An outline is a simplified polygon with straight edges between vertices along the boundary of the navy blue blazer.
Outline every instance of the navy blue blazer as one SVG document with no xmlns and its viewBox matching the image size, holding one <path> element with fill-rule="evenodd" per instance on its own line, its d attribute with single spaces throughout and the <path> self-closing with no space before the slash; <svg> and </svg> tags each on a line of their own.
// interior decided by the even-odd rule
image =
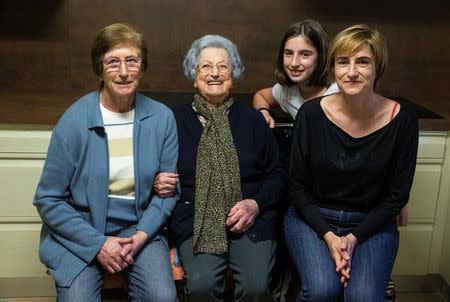
<svg viewBox="0 0 450 302">
<path fill-rule="evenodd" d="M 285 184 L 282 174 L 282 170 L 279 164 L 279 154 L 277 142 L 261 113 L 249 106 L 236 102 L 231 107 L 228 116 L 232 134 L 238 157 L 240 167 L 242 199 L 254 199 L 258 204 L 260 212 L 253 226 L 244 233 L 253 241 L 275 239 L 279 230 L 278 208 L 280 199 L 285 189 Z M 190 104 L 186 104 L 173 109 L 178 128 L 179 154 L 177 167 L 180 179 L 181 194 L 171 218 L 169 227 L 171 240 L 178 246 L 184 240 L 192 236 L 193 232 L 194 209 L 195 203 L 195 171 L 198 145 L 203 129 L 197 115 Z"/>
</svg>

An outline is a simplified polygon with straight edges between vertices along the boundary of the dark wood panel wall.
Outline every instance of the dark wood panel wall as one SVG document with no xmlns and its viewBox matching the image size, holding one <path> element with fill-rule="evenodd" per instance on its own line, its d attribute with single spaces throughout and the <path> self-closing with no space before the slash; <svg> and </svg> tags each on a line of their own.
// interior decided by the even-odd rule
<svg viewBox="0 0 450 302">
<path fill-rule="evenodd" d="M 314 18 L 323 24 L 331 38 L 339 31 L 354 23 L 365 23 L 378 28 L 385 34 L 389 45 L 390 61 L 387 72 L 379 87 L 380 92 L 390 95 L 400 95 L 450 118 L 450 1 L 431 0 L 418 5 L 411 1 L 361 1 L 269 0 L 93 0 L 1 0 L 0 5 L 0 123 L 26 123 L 53 124 L 67 107 L 78 97 L 98 86 L 99 81 L 91 70 L 89 55 L 90 46 L 96 34 L 105 26 L 114 22 L 127 22 L 138 28 L 144 35 L 149 45 L 150 64 L 142 83 L 142 90 L 160 92 L 192 92 L 192 84 L 183 77 L 181 65 L 185 53 L 193 40 L 205 34 L 216 33 L 226 36 L 237 44 L 246 67 L 243 79 L 235 84 L 234 91 L 241 93 L 253 93 L 261 88 L 273 85 L 274 62 L 282 32 L 291 23 L 306 18 Z"/>
</svg>

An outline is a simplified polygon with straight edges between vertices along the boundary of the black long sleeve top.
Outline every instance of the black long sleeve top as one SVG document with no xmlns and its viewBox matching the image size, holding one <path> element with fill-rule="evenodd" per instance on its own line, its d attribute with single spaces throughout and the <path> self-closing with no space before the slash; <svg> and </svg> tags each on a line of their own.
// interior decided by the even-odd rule
<svg viewBox="0 0 450 302">
<path fill-rule="evenodd" d="M 322 238 L 330 229 L 320 212 L 320 207 L 349 211 L 367 212 L 367 216 L 352 232 L 359 242 L 363 242 L 386 223 L 393 220 L 398 212 L 404 207 L 408 200 L 415 170 L 418 144 L 418 123 L 414 111 L 406 104 L 402 104 L 399 113 L 385 126 L 363 137 L 357 138 L 352 137 L 328 119 L 320 104 L 322 97 L 306 103 L 301 107 L 296 118 L 295 129 L 289 163 L 289 189 L 291 201 L 299 214 L 317 233 Z"/>
</svg>

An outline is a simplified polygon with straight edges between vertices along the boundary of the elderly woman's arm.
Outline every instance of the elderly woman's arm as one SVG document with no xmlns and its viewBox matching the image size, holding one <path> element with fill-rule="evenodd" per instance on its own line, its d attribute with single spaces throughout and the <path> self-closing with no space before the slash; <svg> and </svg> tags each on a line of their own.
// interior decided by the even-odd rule
<svg viewBox="0 0 450 302">
<path fill-rule="evenodd" d="M 108 238 L 99 232 L 80 215 L 69 202 L 71 198 L 70 186 L 75 169 L 75 161 L 71 156 L 63 139 L 57 131 L 53 131 L 45 163 L 40 180 L 38 184 L 33 203 L 36 207 L 46 229 L 56 241 L 74 254 L 88 263 L 92 261 Z"/>
<path fill-rule="evenodd" d="M 179 175 L 176 173 L 165 172 L 161 172 L 156 175 L 155 180 L 153 186 L 154 191 L 162 198 L 164 198 L 171 197 L 174 193 L 175 195 L 177 185 L 179 181 Z"/>
<path fill-rule="evenodd" d="M 279 153 L 277 143 L 270 129 L 259 114 L 254 124 L 255 130 L 255 140 L 263 144 L 261 149 L 263 150 L 262 163 L 264 171 L 263 181 L 259 190 L 253 198 L 248 198 L 238 202 L 232 207 L 227 217 L 226 224 L 230 231 L 238 233 L 244 232 L 252 226 L 257 216 L 269 209 L 276 208 L 285 189 L 285 183 L 282 174 L 282 170 L 279 164 Z"/>
<path fill-rule="evenodd" d="M 36 207 L 42 219 L 46 231 L 52 235 L 46 239 L 46 245 L 50 249 L 56 249 L 58 244 L 71 252 L 87 263 L 96 258 L 105 269 L 111 273 L 119 272 L 131 264 L 133 260 L 124 258 L 121 254 L 123 246 L 132 242 L 133 238 L 122 238 L 110 236 L 106 236 L 93 227 L 74 207 L 70 190 L 70 186 L 76 173 L 76 159 L 72 156 L 67 143 L 60 134 L 58 127 L 53 132 L 48 151 L 47 157 L 37 189 L 33 203 Z M 43 257 L 47 256 L 45 251 Z"/>
<path fill-rule="evenodd" d="M 259 208 L 257 202 L 253 199 L 246 199 L 236 203 L 231 209 L 229 213 L 226 221 L 226 225 L 229 231 L 236 233 L 242 233 L 246 231 L 253 225 L 256 218 L 259 213 Z"/>
<path fill-rule="evenodd" d="M 159 230 L 166 222 L 173 210 L 179 197 L 179 184 L 177 187 L 176 193 L 169 197 L 164 198 L 157 195 L 153 195 L 149 205 L 138 224 L 138 230 L 143 231 L 150 238 L 158 232 Z M 160 171 L 170 172 L 175 173 L 177 164 L 178 154 L 178 139 L 176 123 L 171 111 L 168 115 L 165 136 L 163 148 L 160 161 Z"/>
</svg>

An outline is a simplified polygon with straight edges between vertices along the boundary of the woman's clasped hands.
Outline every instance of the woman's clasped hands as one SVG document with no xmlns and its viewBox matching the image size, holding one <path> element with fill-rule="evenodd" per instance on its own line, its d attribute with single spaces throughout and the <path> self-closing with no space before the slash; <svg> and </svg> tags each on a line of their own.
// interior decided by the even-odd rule
<svg viewBox="0 0 450 302">
<path fill-rule="evenodd" d="M 134 257 L 140 250 L 147 241 L 148 237 L 146 233 L 142 231 L 138 231 L 130 237 L 123 238 L 119 237 L 109 236 L 98 253 L 96 257 L 104 269 L 109 273 L 113 274 L 121 271 L 134 264 Z"/>
<path fill-rule="evenodd" d="M 331 254 L 331 257 L 335 263 L 336 267 L 336 272 L 339 274 L 340 280 L 343 286 L 346 287 L 350 278 L 351 268 L 351 262 L 353 253 L 355 248 L 357 244 L 357 239 L 354 235 L 350 233 L 345 236 L 336 236 L 333 232 L 329 231 L 324 235 L 324 239 L 328 247 Z"/>
</svg>

